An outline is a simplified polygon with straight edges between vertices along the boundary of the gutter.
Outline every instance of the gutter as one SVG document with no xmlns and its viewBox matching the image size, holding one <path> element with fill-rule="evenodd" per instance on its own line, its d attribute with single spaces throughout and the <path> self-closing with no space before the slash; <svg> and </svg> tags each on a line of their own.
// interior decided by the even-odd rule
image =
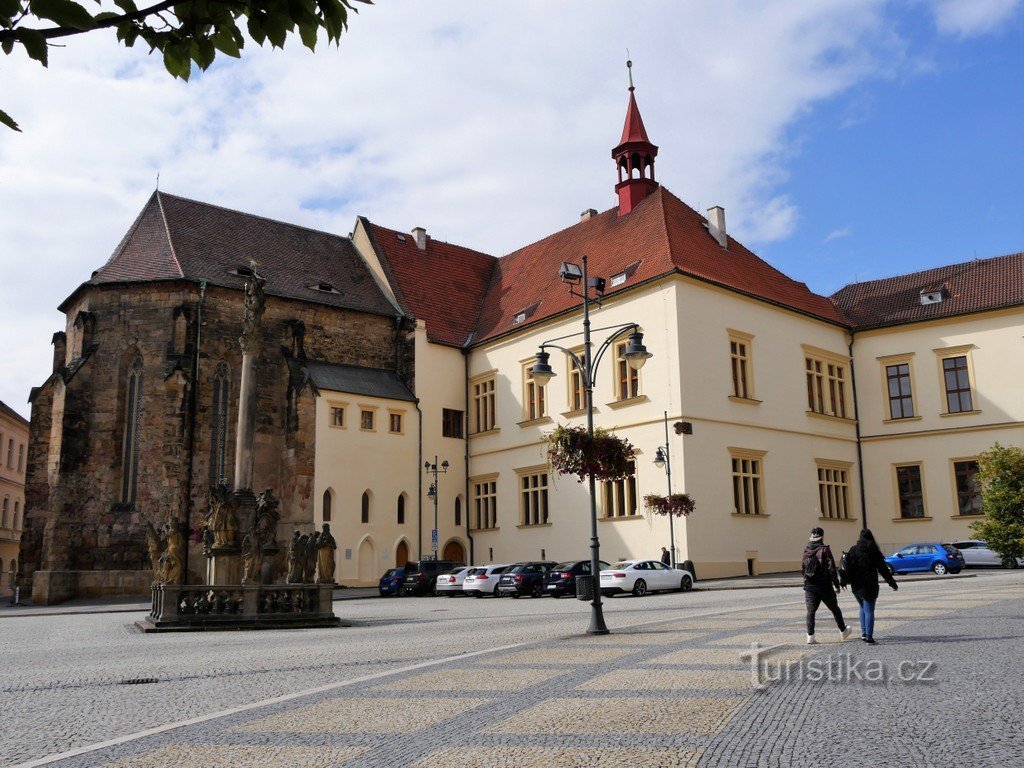
<svg viewBox="0 0 1024 768">
<path fill-rule="evenodd" d="M 192 369 L 192 379 L 188 407 L 189 428 L 187 453 L 188 461 L 186 468 L 185 490 L 186 496 L 185 503 L 186 515 L 183 548 L 183 559 L 185 566 L 184 583 L 188 585 L 188 569 L 190 541 L 192 533 L 191 525 L 194 509 L 194 502 L 192 492 L 196 422 L 199 382 L 202 317 L 202 311 L 205 300 L 207 281 L 203 278 L 199 283 L 199 297 L 196 316 L 195 346 Z"/>
<path fill-rule="evenodd" d="M 464 364 L 465 397 L 464 404 L 464 419 L 463 426 L 465 492 L 464 497 L 466 501 L 464 510 L 466 534 L 469 544 L 469 554 L 467 566 L 475 562 L 475 544 L 471 530 L 471 506 L 470 485 L 469 436 L 468 428 L 470 399 L 469 394 L 469 346 L 463 348 Z"/>
<path fill-rule="evenodd" d="M 860 423 L 855 368 L 853 354 L 854 334 L 851 330 L 848 348 L 850 360 L 850 376 L 852 388 L 855 428 L 857 459 L 862 519 L 862 529 L 868 529 L 868 524 L 866 506 L 866 494 L 865 490 L 862 448 L 862 440 Z"/>
</svg>

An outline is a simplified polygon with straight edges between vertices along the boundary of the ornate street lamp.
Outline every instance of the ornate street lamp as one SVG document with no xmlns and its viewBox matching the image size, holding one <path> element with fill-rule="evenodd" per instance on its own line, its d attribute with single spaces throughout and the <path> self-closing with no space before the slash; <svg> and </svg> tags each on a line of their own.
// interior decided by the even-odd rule
<svg viewBox="0 0 1024 768">
<path fill-rule="evenodd" d="M 666 473 L 668 490 L 668 497 L 672 497 L 671 466 L 668 425 L 667 410 L 664 414 L 665 441 L 664 445 L 658 446 L 653 461 L 654 465 L 660 469 L 664 469 Z M 670 533 L 670 564 L 672 568 L 676 568 L 676 550 L 674 534 L 674 514 L 668 514 Z"/>
<path fill-rule="evenodd" d="M 582 359 L 571 350 L 554 342 L 581 335 L 577 333 L 556 338 L 542 343 L 531 371 L 532 379 L 540 386 L 544 386 L 556 375 L 549 362 L 548 347 L 559 349 L 570 357 L 580 372 L 585 393 L 585 406 L 588 436 L 594 436 L 593 411 L 593 390 L 596 370 L 606 350 L 626 332 L 630 331 L 622 357 L 632 369 L 639 370 L 652 355 L 643 344 L 643 335 L 636 323 L 593 329 L 597 331 L 612 331 L 592 356 L 590 303 L 595 300 L 600 302 L 605 286 L 604 278 L 588 278 L 587 256 L 583 255 L 582 266 L 564 261 L 559 272 L 561 280 L 570 284 L 570 294 L 583 299 L 583 326 L 584 350 Z M 600 561 L 595 478 L 591 472 L 589 479 L 591 537 L 590 541 L 592 608 L 588 634 L 608 634 L 609 630 L 605 624 L 599 585 Z M 581 286 L 582 292 L 574 290 L 575 285 Z M 592 299 L 591 288 L 596 293 Z"/>
<path fill-rule="evenodd" d="M 436 454 L 433 463 L 429 461 L 425 462 L 424 467 L 427 474 L 433 476 L 433 481 L 429 487 L 427 497 L 433 502 L 434 510 L 434 522 L 432 534 L 432 545 L 433 559 L 438 561 L 438 475 L 447 473 L 449 467 L 449 463 L 446 459 L 438 466 L 438 458 Z"/>
</svg>

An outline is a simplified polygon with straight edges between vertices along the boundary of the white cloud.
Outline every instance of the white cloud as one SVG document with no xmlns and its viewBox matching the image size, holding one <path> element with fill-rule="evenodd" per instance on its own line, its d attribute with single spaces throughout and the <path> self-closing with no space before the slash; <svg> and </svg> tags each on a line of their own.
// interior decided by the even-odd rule
<svg viewBox="0 0 1024 768">
<path fill-rule="evenodd" d="M 146 200 L 159 170 L 163 190 L 338 233 L 348 233 L 357 213 L 398 229 L 424 225 L 436 236 L 500 255 L 572 223 L 581 209 L 613 206 L 614 167 L 608 153 L 619 137 L 626 103 L 625 47 L 631 46 L 638 98 L 650 136 L 659 145 L 658 178 L 694 206 L 725 205 L 731 231 L 750 245 L 780 241 L 791 234 L 799 221 L 799 203 L 783 191 L 793 126 L 818 103 L 890 69 L 902 54 L 881 0 L 854 3 L 789 0 L 681 4 L 676 0 L 628 4 L 583 0 L 505 4 L 398 0 L 362 8 L 340 46 L 311 53 L 294 41 L 282 52 L 250 47 L 240 61 L 226 59 L 187 85 L 171 80 L 158 57 L 118 47 L 109 33 L 89 33 L 52 52 L 50 70 L 17 55 L 4 60 L 2 106 L 22 124 L 25 134 L 0 134 L 0 307 L 0 343 L 12 365 L 0 379 L 0 398 L 21 410 L 29 389 L 49 373 L 49 336 L 64 325 L 55 307 L 107 257 Z"/>
<path fill-rule="evenodd" d="M 840 239 L 848 237 L 853 233 L 850 227 L 843 227 L 845 228 L 838 229 L 831 232 L 823 239 L 822 244 L 828 243 L 834 240 Z"/>
<path fill-rule="evenodd" d="M 967 37 L 983 34 L 993 31 L 1010 18 L 1020 5 L 1020 0 L 937 0 L 934 4 L 934 11 L 937 27 L 942 32 Z"/>
</svg>

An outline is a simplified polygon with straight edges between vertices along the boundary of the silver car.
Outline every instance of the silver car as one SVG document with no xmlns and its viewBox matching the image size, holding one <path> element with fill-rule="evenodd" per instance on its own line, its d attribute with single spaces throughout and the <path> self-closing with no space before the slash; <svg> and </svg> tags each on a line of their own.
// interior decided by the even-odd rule
<svg viewBox="0 0 1024 768">
<path fill-rule="evenodd" d="M 952 546 L 959 550 L 963 555 L 966 567 L 1004 567 L 1010 569 L 1024 566 L 1024 558 L 1003 558 L 989 547 L 986 542 L 979 540 L 961 540 L 952 542 Z"/>
</svg>

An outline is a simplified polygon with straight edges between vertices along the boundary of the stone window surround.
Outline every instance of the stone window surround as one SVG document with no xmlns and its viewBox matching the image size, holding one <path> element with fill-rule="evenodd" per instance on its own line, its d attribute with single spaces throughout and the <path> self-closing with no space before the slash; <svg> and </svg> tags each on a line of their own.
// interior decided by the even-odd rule
<svg viewBox="0 0 1024 768">
<path fill-rule="evenodd" d="M 759 518 L 768 516 L 767 509 L 766 486 L 765 477 L 766 473 L 764 459 L 769 451 L 756 449 L 728 446 L 727 450 L 730 457 L 730 471 L 729 475 L 734 504 L 732 516 L 743 518 Z M 731 466 L 734 461 L 741 461 L 740 477 L 746 477 L 742 471 L 742 461 L 757 461 L 756 470 L 752 469 L 749 475 L 751 479 L 751 490 L 756 486 L 756 509 L 752 512 L 741 512 L 737 505 L 736 481 L 737 474 Z M 744 484 L 743 502 L 744 509 L 751 507 L 746 502 L 746 488 Z"/>
<path fill-rule="evenodd" d="M 730 398 L 736 401 L 758 403 L 762 401 L 756 400 L 753 358 L 753 341 L 756 335 L 731 328 L 726 328 L 730 354 Z M 735 367 L 738 359 L 743 361 L 742 367 L 745 381 L 745 386 L 742 392 L 737 389 Z M 746 351 L 741 356 L 732 352 L 732 344 L 743 345 Z"/>
<path fill-rule="evenodd" d="M 880 367 L 882 402 L 882 423 L 899 423 L 921 419 L 919 401 L 916 388 L 917 378 L 914 368 L 915 353 L 909 352 L 876 357 Z M 915 415 L 896 418 L 891 417 L 890 402 L 888 387 L 888 366 L 907 365 L 911 389 L 911 402 Z"/>
<path fill-rule="evenodd" d="M 521 468 L 514 470 L 517 477 L 517 485 L 519 516 L 519 527 L 540 527 L 551 524 L 549 520 L 550 509 L 549 504 L 549 485 L 548 481 L 549 469 L 546 464 Z M 536 521 L 531 522 L 528 506 L 529 502 L 535 492 L 542 500 L 543 508 L 539 510 L 533 510 L 533 514 L 537 517 Z M 524 488 L 524 483 L 532 479 L 536 484 L 528 488 Z"/>
<path fill-rule="evenodd" d="M 947 417 L 953 417 L 965 415 L 974 415 L 982 412 L 978 407 L 976 379 L 972 351 L 978 347 L 974 344 L 970 343 L 962 345 L 942 348 L 936 348 L 932 350 L 936 356 L 942 401 L 940 407 L 940 416 Z M 948 399 L 943 364 L 944 360 L 955 357 L 965 357 L 969 382 L 972 410 L 948 412 Z"/>
<path fill-rule="evenodd" d="M 472 477 L 469 480 L 472 491 L 472 511 L 466 513 L 471 515 L 469 522 L 471 530 L 478 531 L 487 531 L 498 530 L 497 523 L 497 481 L 500 473 L 491 473 Z M 488 526 L 481 526 L 481 517 L 482 513 L 485 518 L 483 522 L 492 523 Z M 481 491 L 482 485 L 487 487 Z M 481 504 L 486 500 L 487 504 Z"/>
<path fill-rule="evenodd" d="M 804 370 L 805 378 L 810 375 L 820 379 L 814 389 L 815 399 L 820 400 L 823 410 L 818 410 L 808 401 L 806 412 L 809 416 L 823 416 L 850 421 L 847 414 L 851 405 L 849 388 L 850 380 L 850 357 L 808 344 L 801 344 L 805 363 Z M 821 371 L 807 369 L 807 361 L 823 364 Z M 829 365 L 842 370 L 842 376 L 833 376 L 828 372 Z M 833 398 L 833 382 L 839 382 Z M 842 412 L 837 412 L 837 400 Z"/>
<path fill-rule="evenodd" d="M 896 521 L 904 521 L 932 519 L 928 513 L 929 507 L 927 496 L 927 487 L 925 481 L 924 465 L 923 461 L 902 461 L 892 463 L 892 486 L 895 515 L 892 519 Z M 921 503 L 923 516 L 903 516 L 899 484 L 899 468 L 917 467 L 921 490 Z"/>
<path fill-rule="evenodd" d="M 819 492 L 819 504 L 824 498 L 824 504 L 819 508 L 820 520 L 837 521 L 849 521 L 857 519 L 850 515 L 850 471 L 854 462 L 829 459 L 814 458 L 818 477 L 817 481 Z M 831 480 L 826 476 L 823 480 L 822 473 L 831 472 L 842 472 L 841 477 Z M 823 496 L 831 488 L 841 489 L 841 495 L 835 495 Z M 827 514 L 834 505 L 837 515 Z"/>
</svg>

